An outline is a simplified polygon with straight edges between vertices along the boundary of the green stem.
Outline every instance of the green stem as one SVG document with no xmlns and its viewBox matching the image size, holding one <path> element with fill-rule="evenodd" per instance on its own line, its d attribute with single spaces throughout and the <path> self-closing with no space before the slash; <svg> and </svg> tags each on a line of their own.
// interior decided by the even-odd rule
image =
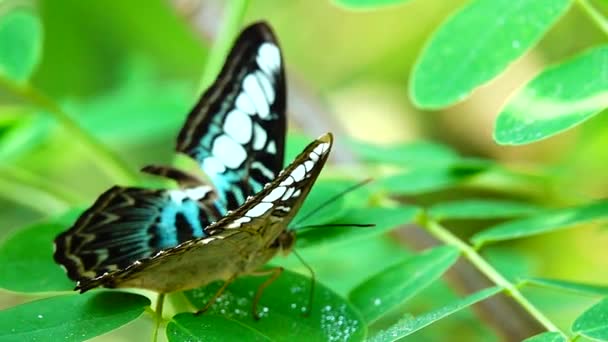
<svg viewBox="0 0 608 342">
<path fill-rule="evenodd" d="M 101 165 L 109 175 L 115 177 L 118 182 L 125 183 L 132 183 L 139 177 L 135 172 L 105 146 L 85 131 L 65 112 L 60 107 L 60 106 L 42 92 L 28 84 L 18 84 L 0 76 L 0 86 L 6 89 L 12 93 L 27 100 L 32 104 L 50 113 L 69 133 L 73 139 L 77 140 L 85 146 L 99 161 Z"/>
<path fill-rule="evenodd" d="M 600 29 L 604 32 L 604 34 L 608 35 L 608 22 L 600 12 L 587 0 L 577 0 L 578 4 L 583 10 L 598 27 Z"/>
<path fill-rule="evenodd" d="M 71 192 L 66 190 L 65 187 L 58 186 L 51 182 L 49 180 L 34 173 L 21 168 L 0 168 L 0 178 L 8 181 L 14 184 L 20 185 L 46 192 L 49 195 L 66 204 L 75 205 L 85 200 L 76 193 Z M 25 196 L 24 201 L 32 201 L 31 197 Z"/>
<path fill-rule="evenodd" d="M 243 18 L 249 4 L 249 0 L 231 0 L 226 3 L 225 17 L 222 22 L 216 42 L 213 44 L 208 56 L 202 78 L 199 85 L 199 90 L 201 91 L 209 87 L 218 74 L 222 67 L 226 56 L 232 44 L 240 29 Z"/>
<path fill-rule="evenodd" d="M 427 220 L 423 218 L 421 223 L 431 234 L 444 243 L 458 248 L 465 257 L 482 273 L 497 285 L 503 287 L 508 294 L 523 308 L 543 326 L 549 331 L 554 331 L 566 336 L 563 332 L 538 309 L 522 295 L 517 286 L 509 281 L 503 276 L 492 266 L 486 261 L 469 245 L 460 239 L 438 223 L 432 220 Z"/>
<path fill-rule="evenodd" d="M 155 311 L 155 328 L 152 337 L 152 342 L 157 342 L 158 336 L 158 332 L 160 328 L 160 326 L 163 320 L 163 309 L 165 298 L 165 294 L 163 293 L 159 293 L 157 299 L 157 301 Z"/>
</svg>

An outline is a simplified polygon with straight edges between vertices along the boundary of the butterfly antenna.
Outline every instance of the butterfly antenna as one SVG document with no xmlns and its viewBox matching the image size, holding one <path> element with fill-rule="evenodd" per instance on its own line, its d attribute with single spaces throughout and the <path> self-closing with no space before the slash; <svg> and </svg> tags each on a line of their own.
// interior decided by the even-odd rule
<svg viewBox="0 0 608 342">
<path fill-rule="evenodd" d="M 327 227 L 352 227 L 363 228 L 374 227 L 377 225 L 373 224 L 368 224 L 348 223 L 330 223 L 326 224 L 317 224 L 300 226 L 295 228 L 296 229 L 314 228 Z"/>
<path fill-rule="evenodd" d="M 330 197 L 317 206 L 295 222 L 293 226 L 298 226 L 298 224 L 307 219 L 318 212 L 322 208 L 335 201 L 339 198 L 342 197 L 348 193 L 353 191 L 371 182 L 373 178 L 368 178 L 364 180 L 347 188 L 336 194 Z"/>
<path fill-rule="evenodd" d="M 314 271 L 310 265 L 304 261 L 304 259 L 298 254 L 296 250 L 293 250 L 294 255 L 298 258 L 301 263 L 307 268 L 310 273 L 311 277 L 311 280 L 309 296 L 308 307 L 305 313 L 305 316 L 309 316 L 312 311 L 312 306 L 313 302 L 315 285 L 316 281 L 316 276 Z"/>
</svg>

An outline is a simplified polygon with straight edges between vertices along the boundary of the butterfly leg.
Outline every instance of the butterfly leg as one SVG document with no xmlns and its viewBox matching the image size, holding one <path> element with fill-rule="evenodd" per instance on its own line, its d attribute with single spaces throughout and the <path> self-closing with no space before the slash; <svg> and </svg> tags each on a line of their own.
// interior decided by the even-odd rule
<svg viewBox="0 0 608 342">
<path fill-rule="evenodd" d="M 264 290 L 276 280 L 282 273 L 284 269 L 283 267 L 277 267 L 272 269 L 258 272 L 250 273 L 250 275 L 259 276 L 272 275 L 262 283 L 258 288 L 253 301 L 252 309 L 253 317 L 256 321 L 257 320 L 261 319 L 257 312 L 257 306 L 260 299 L 263 294 Z"/>
<path fill-rule="evenodd" d="M 225 281 L 218 291 L 214 294 L 212 298 L 210 298 L 203 308 L 195 312 L 194 315 L 199 315 L 207 311 L 215 301 L 219 298 L 229 285 L 233 282 L 236 277 L 232 275 L 232 277 Z"/>
</svg>

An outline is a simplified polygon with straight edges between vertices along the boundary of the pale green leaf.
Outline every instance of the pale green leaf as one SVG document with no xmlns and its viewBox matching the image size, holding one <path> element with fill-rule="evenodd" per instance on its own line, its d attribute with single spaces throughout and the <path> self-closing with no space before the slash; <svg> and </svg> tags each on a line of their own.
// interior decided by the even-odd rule
<svg viewBox="0 0 608 342">
<path fill-rule="evenodd" d="M 380 331 L 370 339 L 370 342 L 383 342 L 396 341 L 428 326 L 457 312 L 486 299 L 502 291 L 502 287 L 492 287 L 480 291 L 441 308 L 419 316 L 413 317 L 407 317 L 401 320 L 387 329 Z"/>
<path fill-rule="evenodd" d="M 544 139 L 575 126 L 599 113 L 608 106 L 608 45 L 602 45 L 564 62 L 547 69 L 537 76 L 516 94 L 507 104 L 496 120 L 494 138 L 499 144 L 512 145 L 525 144 Z"/>
<path fill-rule="evenodd" d="M 464 99 L 476 88 L 499 74 L 511 63 L 535 45 L 571 4 L 571 0 L 473 0 L 445 21 L 433 35 L 414 67 L 410 88 L 412 100 L 417 107 L 434 109 L 446 107 Z"/>
<path fill-rule="evenodd" d="M 573 332 L 594 340 L 603 341 L 608 340 L 608 298 L 605 298 L 586 311 L 576 319 L 571 328 Z"/>
<path fill-rule="evenodd" d="M 40 60 L 42 47 L 42 27 L 37 16 L 30 12 L 21 9 L 11 11 L 0 18 L 0 73 L 15 81 L 22 81 L 28 79 Z"/>
<path fill-rule="evenodd" d="M 372 322 L 414 296 L 435 281 L 457 261 L 460 252 L 455 248 L 450 246 L 441 246 L 426 251 L 418 255 L 409 258 L 398 264 L 392 266 L 379 272 L 365 281 L 350 292 L 349 297 L 352 304 L 357 307 L 367 322 Z"/>
<path fill-rule="evenodd" d="M 473 235 L 471 239 L 475 246 L 479 247 L 486 243 L 514 239 L 547 233 L 566 228 L 574 225 L 608 217 L 608 201 L 600 201 L 593 203 L 581 206 L 548 211 L 544 213 L 527 218 L 511 221 L 497 225 Z"/>
</svg>

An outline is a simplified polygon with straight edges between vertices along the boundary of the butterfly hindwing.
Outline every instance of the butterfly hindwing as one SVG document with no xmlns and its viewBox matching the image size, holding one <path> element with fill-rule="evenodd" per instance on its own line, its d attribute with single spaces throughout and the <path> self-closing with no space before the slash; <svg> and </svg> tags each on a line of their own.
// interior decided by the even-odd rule
<svg viewBox="0 0 608 342">
<path fill-rule="evenodd" d="M 221 201 L 225 206 L 226 211 L 235 209 L 245 202 L 246 198 L 261 190 L 264 185 L 276 177 L 282 168 L 284 155 L 284 143 L 286 126 L 285 111 L 286 96 L 283 65 L 279 46 L 270 28 L 265 23 L 259 23 L 250 26 L 241 33 L 229 55 L 223 68 L 214 84 L 205 92 L 189 115 L 186 123 L 178 135 L 177 151 L 185 153 L 195 159 L 206 174 L 210 177 L 216 188 Z"/>
<path fill-rule="evenodd" d="M 207 236 L 186 241 L 175 247 L 164 249 L 148 258 L 141 259 L 124 269 L 106 273 L 91 279 L 84 279 L 78 283 L 77 288 L 83 291 L 99 286 L 116 287 L 134 287 L 147 288 L 163 293 L 194 288 L 216 280 L 225 280 L 233 276 L 254 271 L 267 262 L 277 251 L 275 242 L 286 229 L 290 221 L 297 213 L 328 157 L 332 142 L 331 134 L 326 134 L 309 145 L 292 163 L 261 191 L 247 200 L 241 207 L 206 227 Z"/>
<path fill-rule="evenodd" d="M 205 227 L 222 216 L 214 205 L 216 197 L 211 186 L 200 185 L 189 189 L 157 190 L 116 186 L 103 193 L 91 207 L 83 213 L 71 228 L 56 238 L 55 260 L 66 267 L 69 277 L 74 280 L 90 279 L 115 270 L 124 268 L 136 261 L 151 256 L 163 249 L 175 246 L 187 240 L 208 236 Z"/>
</svg>

